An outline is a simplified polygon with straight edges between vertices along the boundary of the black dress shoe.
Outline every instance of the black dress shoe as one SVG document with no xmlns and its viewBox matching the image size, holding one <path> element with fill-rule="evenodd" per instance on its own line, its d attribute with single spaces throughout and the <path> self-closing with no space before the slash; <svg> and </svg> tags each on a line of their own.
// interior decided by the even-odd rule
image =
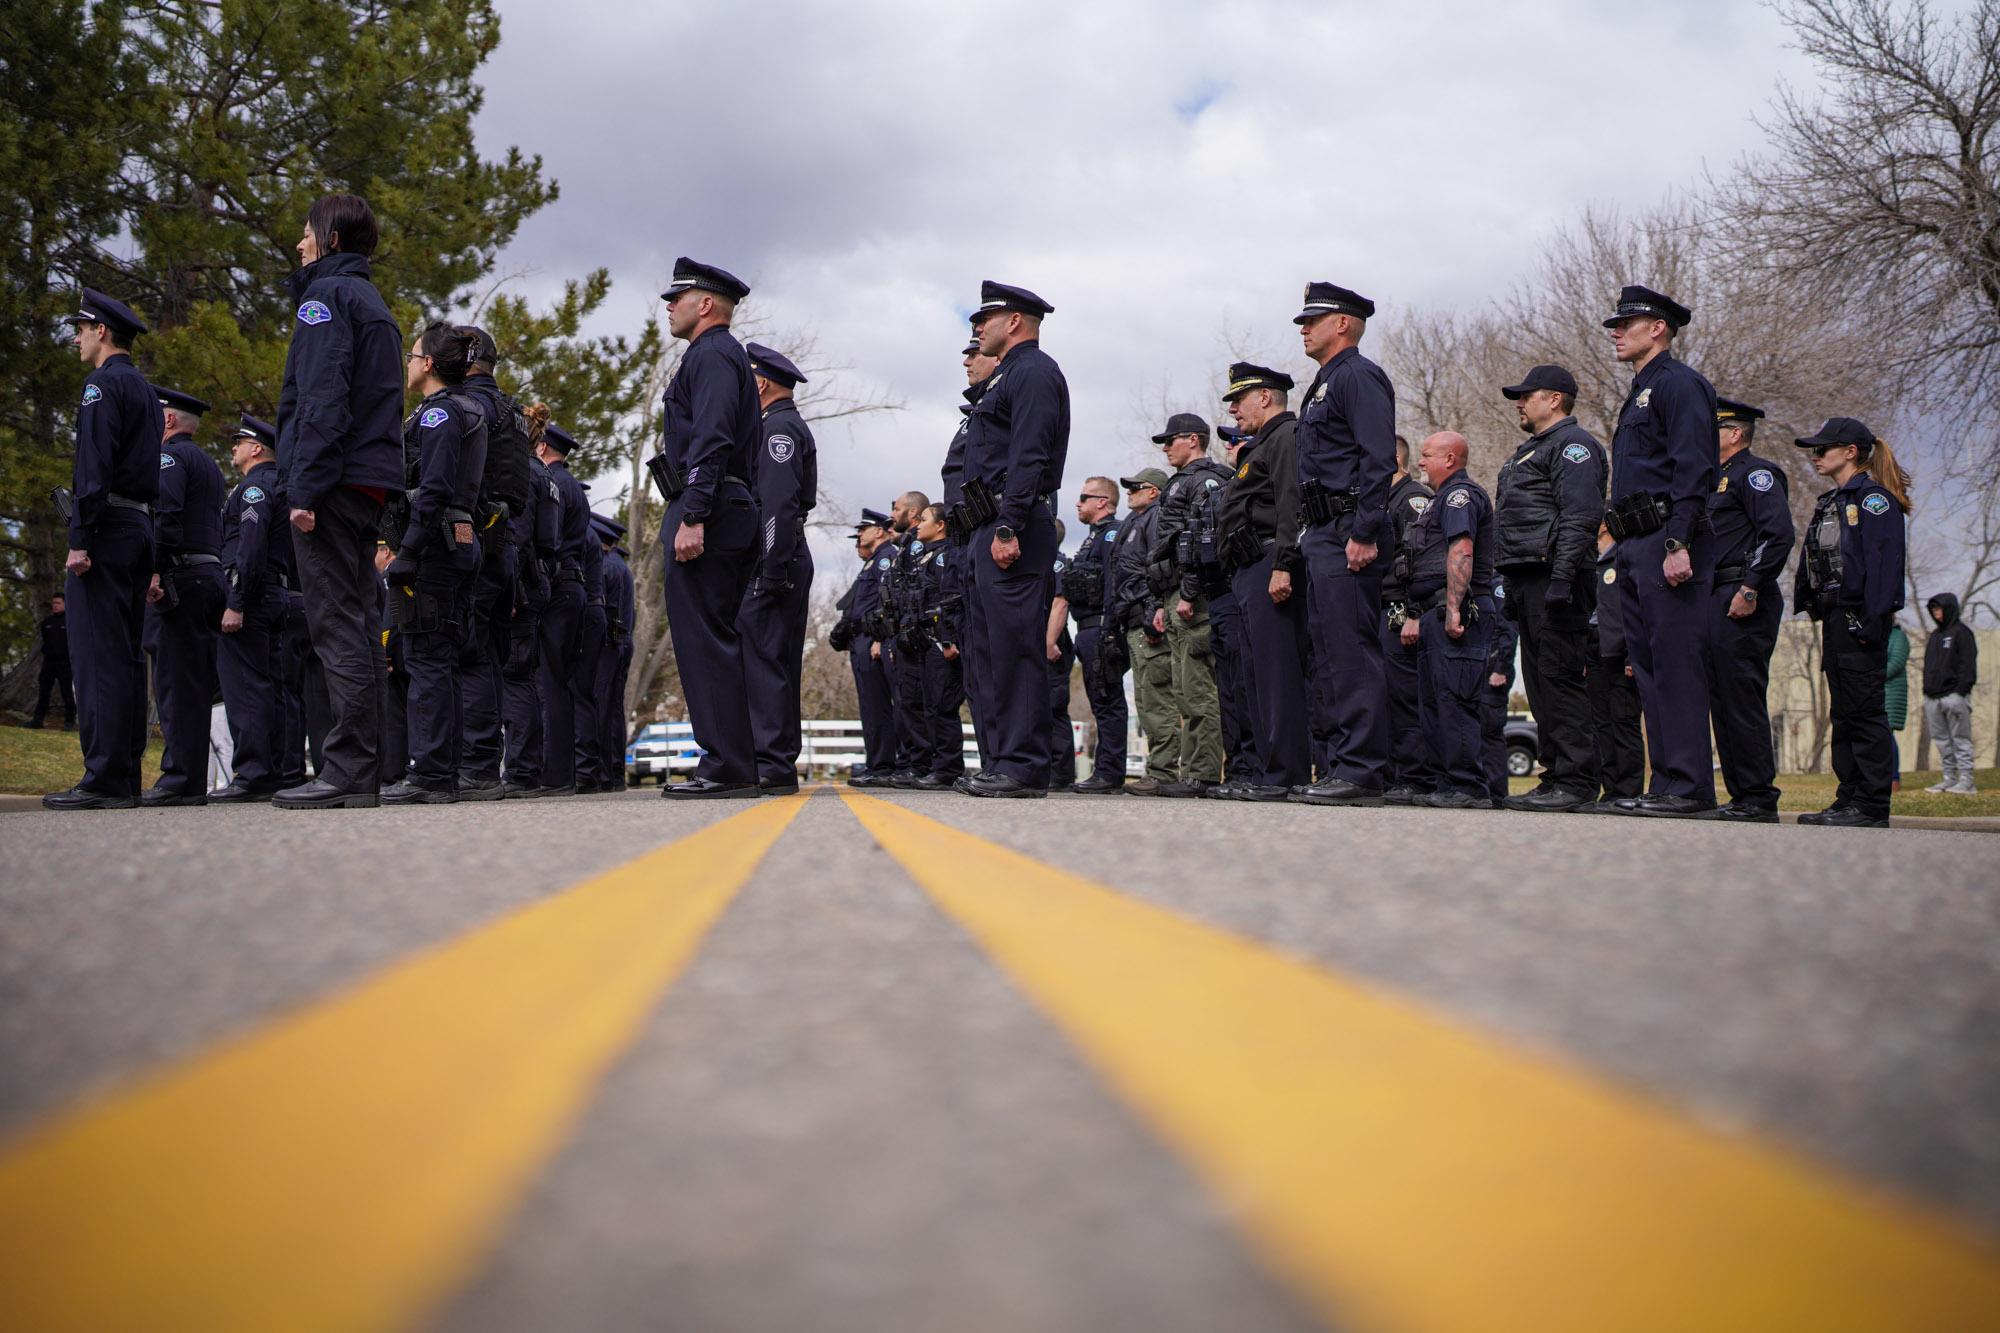
<svg viewBox="0 0 2000 1333">
<path fill-rule="evenodd" d="M 1657 818 L 1714 818 L 1716 808 L 1712 802 L 1701 802 L 1691 798 L 1671 795 L 1650 794 L 1617 802 L 1619 813 L 1627 815 Z"/>
<path fill-rule="evenodd" d="M 1503 803 L 1505 808 L 1518 811 L 1554 813 L 1572 812 L 1591 799 L 1581 793 L 1558 787 L 1543 785 L 1529 792 L 1507 797 Z"/>
<path fill-rule="evenodd" d="M 541 789 L 538 784 L 522 784 L 509 779 L 500 783 L 501 799 L 532 799 L 540 795 Z"/>
<path fill-rule="evenodd" d="M 983 773 L 970 783 L 970 794 L 976 797 L 1014 799 L 1042 798 L 1047 794 L 1041 787 L 1028 784 L 1006 775 L 998 773 Z"/>
<path fill-rule="evenodd" d="M 1075 788 L 1076 784 L 1073 780 L 1066 782 L 1051 781 L 1044 790 L 1050 794 L 1058 794 L 1072 792 Z"/>
<path fill-rule="evenodd" d="M 1492 798 L 1449 789 L 1444 789 L 1421 798 L 1421 804 L 1430 808 L 1445 809 L 1492 809 Z"/>
<path fill-rule="evenodd" d="M 757 799 L 762 793 L 759 783 L 751 782 L 724 782 L 696 777 L 679 784 L 662 786 L 661 797 L 671 800 L 730 799 Z"/>
<path fill-rule="evenodd" d="M 459 796 L 452 789 L 428 787 L 406 777 L 379 792 L 380 804 L 391 805 L 437 804 L 457 803 Z"/>
<path fill-rule="evenodd" d="M 276 788 L 268 785 L 244 786 L 233 782 L 224 788 L 208 793 L 209 803 L 234 804 L 269 803 Z"/>
<path fill-rule="evenodd" d="M 1203 799 L 1218 800 L 1237 800 L 1241 798 L 1241 784 L 1225 781 L 1207 786 L 1200 794 Z"/>
<path fill-rule="evenodd" d="M 206 806 L 208 798 L 206 792 L 192 792 L 160 788 L 156 786 L 141 793 L 139 803 L 142 807 L 151 808 L 191 806 Z"/>
<path fill-rule="evenodd" d="M 1802 814 L 1797 822 L 1802 825 L 1825 827 L 1870 828 L 1890 828 L 1890 820 L 1885 816 L 1875 816 L 1864 813 L 1859 807 L 1848 805 L 1836 805 L 1822 811 Z"/>
<path fill-rule="evenodd" d="M 885 781 L 888 786 L 898 789 L 914 789 L 920 775 L 912 770 L 903 769 L 895 771 L 887 775 Z"/>
<path fill-rule="evenodd" d="M 1309 785 L 1301 791 L 1289 794 L 1289 799 L 1312 805 L 1347 806 L 1381 806 L 1385 803 L 1383 792 L 1378 788 L 1365 787 L 1337 778 L 1329 778 L 1324 781 Z"/>
<path fill-rule="evenodd" d="M 120 797 L 94 791 L 79 786 L 64 792 L 44 795 L 41 802 L 44 808 L 61 811 L 136 808 L 138 801 L 131 797 Z"/>
<path fill-rule="evenodd" d="M 566 785 L 547 785 L 537 788 L 535 793 L 538 798 L 569 797 L 577 794 L 577 787 L 573 783 Z"/>
<path fill-rule="evenodd" d="M 918 778 L 912 789 L 922 791 L 950 791 L 954 789 L 957 779 L 936 773 L 925 773 Z"/>
<path fill-rule="evenodd" d="M 1383 801 L 1384 805 L 1407 806 L 1422 804 L 1426 794 L 1416 787 L 1408 784 L 1398 784 L 1383 790 Z"/>
<path fill-rule="evenodd" d="M 1758 805 L 1732 802 L 1717 811 L 1715 818 L 1721 822 L 1776 824 L 1781 821 L 1777 810 Z"/>
<path fill-rule="evenodd" d="M 1071 790 L 1078 794 L 1094 795 L 1101 794 L 1117 794 L 1123 791 L 1125 785 L 1123 781 L 1112 781 L 1093 775 L 1074 784 Z"/>
<path fill-rule="evenodd" d="M 338 787 L 321 779 L 316 778 L 300 785 L 280 790 L 273 795 L 272 803 L 281 809 L 373 808 L 378 805 L 378 794 L 373 791 L 352 791 Z"/>
<path fill-rule="evenodd" d="M 977 778 L 977 774 L 968 773 L 959 775 L 952 782 L 952 790 L 958 793 L 968 795 L 972 794 L 972 784 Z"/>
<path fill-rule="evenodd" d="M 458 788 L 458 799 L 462 801 L 497 801 L 505 798 L 507 794 L 506 787 L 499 779 L 483 779 L 469 780 L 461 779 Z"/>
<path fill-rule="evenodd" d="M 1275 784 L 1244 783 L 1238 787 L 1236 799 L 1248 802 L 1286 802 L 1289 797 L 1289 790 L 1285 785 Z"/>
<path fill-rule="evenodd" d="M 758 785 L 762 796 L 786 796 L 799 794 L 800 785 L 795 778 L 791 780 L 760 780 Z"/>
<path fill-rule="evenodd" d="M 848 777 L 847 781 L 848 786 L 864 789 L 878 789 L 889 788 L 893 786 L 890 774 L 866 772 Z"/>
</svg>

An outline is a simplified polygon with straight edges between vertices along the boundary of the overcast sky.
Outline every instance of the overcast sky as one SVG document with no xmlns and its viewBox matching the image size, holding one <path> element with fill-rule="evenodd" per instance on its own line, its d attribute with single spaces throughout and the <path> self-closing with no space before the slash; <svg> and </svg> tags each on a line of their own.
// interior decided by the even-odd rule
<svg viewBox="0 0 2000 1333">
<path fill-rule="evenodd" d="M 772 330 L 811 331 L 847 394 L 901 399 L 907 408 L 820 429 L 821 476 L 842 518 L 911 486 L 936 494 L 942 449 L 956 426 L 966 319 L 984 277 L 1028 286 L 1054 305 L 1042 342 L 1068 375 L 1074 410 L 1065 498 L 1086 475 L 1141 467 L 1161 401 L 1222 421 L 1214 393 L 1234 344 L 1305 374 L 1291 320 L 1307 279 L 1336 280 L 1378 302 L 1371 339 L 1412 307 L 1480 304 L 1530 268 L 1540 241 L 1589 203 L 1648 204 L 1760 144 L 1754 120 L 1779 77 L 1806 75 L 1773 15 L 1746 0 L 1634 6 L 1575 0 L 1520 4 L 1189 3 L 1137 0 L 968 6 L 927 3 L 633 5 L 627 0 L 501 0 L 503 43 L 481 72 L 488 98 L 477 129 L 486 157 L 513 145 L 542 156 L 563 197 L 524 226 L 501 268 L 530 270 L 529 295 L 603 265 L 616 285 L 597 332 L 636 328 L 680 253 L 717 263 L 753 284 L 753 308 Z"/>
</svg>

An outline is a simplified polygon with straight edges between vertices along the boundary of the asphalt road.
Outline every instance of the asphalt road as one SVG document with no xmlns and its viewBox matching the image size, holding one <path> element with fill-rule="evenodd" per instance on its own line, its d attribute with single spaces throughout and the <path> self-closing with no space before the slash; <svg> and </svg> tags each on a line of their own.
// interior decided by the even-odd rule
<svg viewBox="0 0 2000 1333">
<path fill-rule="evenodd" d="M 35 1174 L 69 1125 L 106 1111 L 106 1142 L 143 1144 L 118 1169 L 146 1175 L 178 1140 L 130 1108 L 156 1071 L 200 1071 L 373 985 L 389 968 L 429 959 L 651 852 L 645 893 L 716 887 L 719 916 L 689 929 L 687 957 L 650 964 L 631 1023 L 564 1009 L 566 991 L 498 1034 L 456 1035 L 483 1006 L 475 959 L 396 1013 L 396 1027 L 441 1025 L 440 1050 L 498 1041 L 484 1084 L 443 1084 L 412 1110 L 478 1139 L 484 1110 L 555 1064 L 527 1042 L 589 1029 L 591 1045 L 536 1123 L 466 1172 L 507 1177 L 467 1206 L 451 1254 L 361 1315 L 286 1326 L 518 1329 L 1259 1329 L 1471 1326 L 1401 1297 L 1401 1269 L 1359 1246 L 1351 1269 L 1319 1287 L 1286 1232 L 1286 1200 L 1232 1192 L 1229 1135 L 1283 1134 L 1276 1108 L 1295 1093 L 1281 1052 L 1225 1075 L 1239 1121 L 1205 1126 L 1088 1025 L 1159 967 L 1234 1029 L 1190 1037 L 1186 1063 L 1257 1044 L 1258 980 L 1226 997 L 1211 962 L 1248 940 L 1245 966 L 1353 988 L 1327 1004 L 1389 1003 L 1380 1054 L 1355 1057 L 1361 1081 L 1413 1043 L 1447 1061 L 1494 1059 L 1647 1116 L 1865 1201 L 1973 1256 L 1962 1271 L 2000 1282 L 2000 835 L 1961 832 L 1839 831 L 1505 814 L 1327 810 L 1073 797 L 1018 803 L 899 793 L 885 800 L 958 832 L 872 823 L 829 790 L 789 804 L 767 855 L 727 869 L 738 836 L 741 803 L 669 808 L 649 791 L 563 801 L 330 813 L 234 809 L 0 815 L 0 1237 L 0 1287 L 36 1267 L 31 1233 L 48 1202 L 106 1188 L 89 1149 Z M 1424 1106 L 1410 1151 L 1445 1135 L 1482 1163 L 1513 1150 L 1478 1137 L 1516 1094 L 1497 1081 L 1489 1105 Z M 1103 978 L 1042 971 L 1041 954 L 1145 936 L 1118 914 L 1138 907 L 1170 925 L 1216 928 L 1106 957 Z M 1468 1186 L 1463 1215 L 1497 1234 L 1542 1209 L 1547 1167 L 1523 1160 L 1507 1192 Z M 1663 1183 L 1614 1163 L 1589 1206 L 1644 1216 Z M 1034 859 L 1057 894 L 1112 893 L 1057 910 L 1007 899 L 1025 872 L 997 847 Z M 522 979 L 574 943 L 587 903 L 504 964 Z M 252 1055 L 211 1105 L 242 1105 L 285 1068 Z M 357 1206 L 357 1230 L 396 1216 L 398 1175 Z M 976 899 L 956 905 L 921 877 L 957 875 Z M 227 1235 L 230 1190 L 218 1185 L 202 1216 Z M 89 1257 L 115 1283 L 122 1258 L 110 1241 Z M 347 1047 L 364 1097 L 370 1037 Z M 980 893 L 1019 918 L 978 920 Z M 242 1153 L 287 1151 L 244 1132 Z M 1521 1327 L 1502 1307 L 1477 1327 Z"/>
</svg>

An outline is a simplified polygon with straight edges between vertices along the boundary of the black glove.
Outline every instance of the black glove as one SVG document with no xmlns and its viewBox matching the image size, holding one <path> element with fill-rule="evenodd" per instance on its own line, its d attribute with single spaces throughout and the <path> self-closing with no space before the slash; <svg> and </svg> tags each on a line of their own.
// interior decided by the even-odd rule
<svg viewBox="0 0 2000 1333">
<path fill-rule="evenodd" d="M 415 560 L 398 554 L 384 570 L 384 581 L 391 586 L 409 586 L 417 580 L 417 564 Z"/>
</svg>

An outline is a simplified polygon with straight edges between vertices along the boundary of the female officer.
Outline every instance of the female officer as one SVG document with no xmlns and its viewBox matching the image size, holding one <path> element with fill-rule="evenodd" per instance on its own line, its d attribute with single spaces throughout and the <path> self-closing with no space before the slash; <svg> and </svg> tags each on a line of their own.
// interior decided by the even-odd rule
<svg viewBox="0 0 2000 1333">
<path fill-rule="evenodd" d="M 457 659 L 467 639 L 470 595 L 480 556 L 473 523 L 485 461 L 487 429 L 477 398 L 452 390 L 464 381 L 475 342 L 472 332 L 435 322 L 423 331 L 407 361 L 407 388 L 425 396 L 404 423 L 405 456 L 410 470 L 407 520 L 400 535 L 389 535 L 396 555 L 384 572 L 391 618 L 402 640 L 408 681 L 406 705 L 410 766 L 405 778 L 381 792 L 382 803 L 455 803 L 461 744 L 461 704 Z"/>
<path fill-rule="evenodd" d="M 1832 418 L 1815 435 L 1794 441 L 1812 452 L 1815 470 L 1835 484 L 1816 501 L 1796 579 L 1795 604 L 1822 624 L 1822 668 L 1829 682 L 1833 765 L 1840 782 L 1835 801 L 1826 811 L 1800 816 L 1801 824 L 1846 827 L 1888 827 L 1895 759 L 1883 701 L 1887 641 L 1903 599 L 1906 513 L 1910 480 L 1886 444 L 1858 419 Z"/>
</svg>

